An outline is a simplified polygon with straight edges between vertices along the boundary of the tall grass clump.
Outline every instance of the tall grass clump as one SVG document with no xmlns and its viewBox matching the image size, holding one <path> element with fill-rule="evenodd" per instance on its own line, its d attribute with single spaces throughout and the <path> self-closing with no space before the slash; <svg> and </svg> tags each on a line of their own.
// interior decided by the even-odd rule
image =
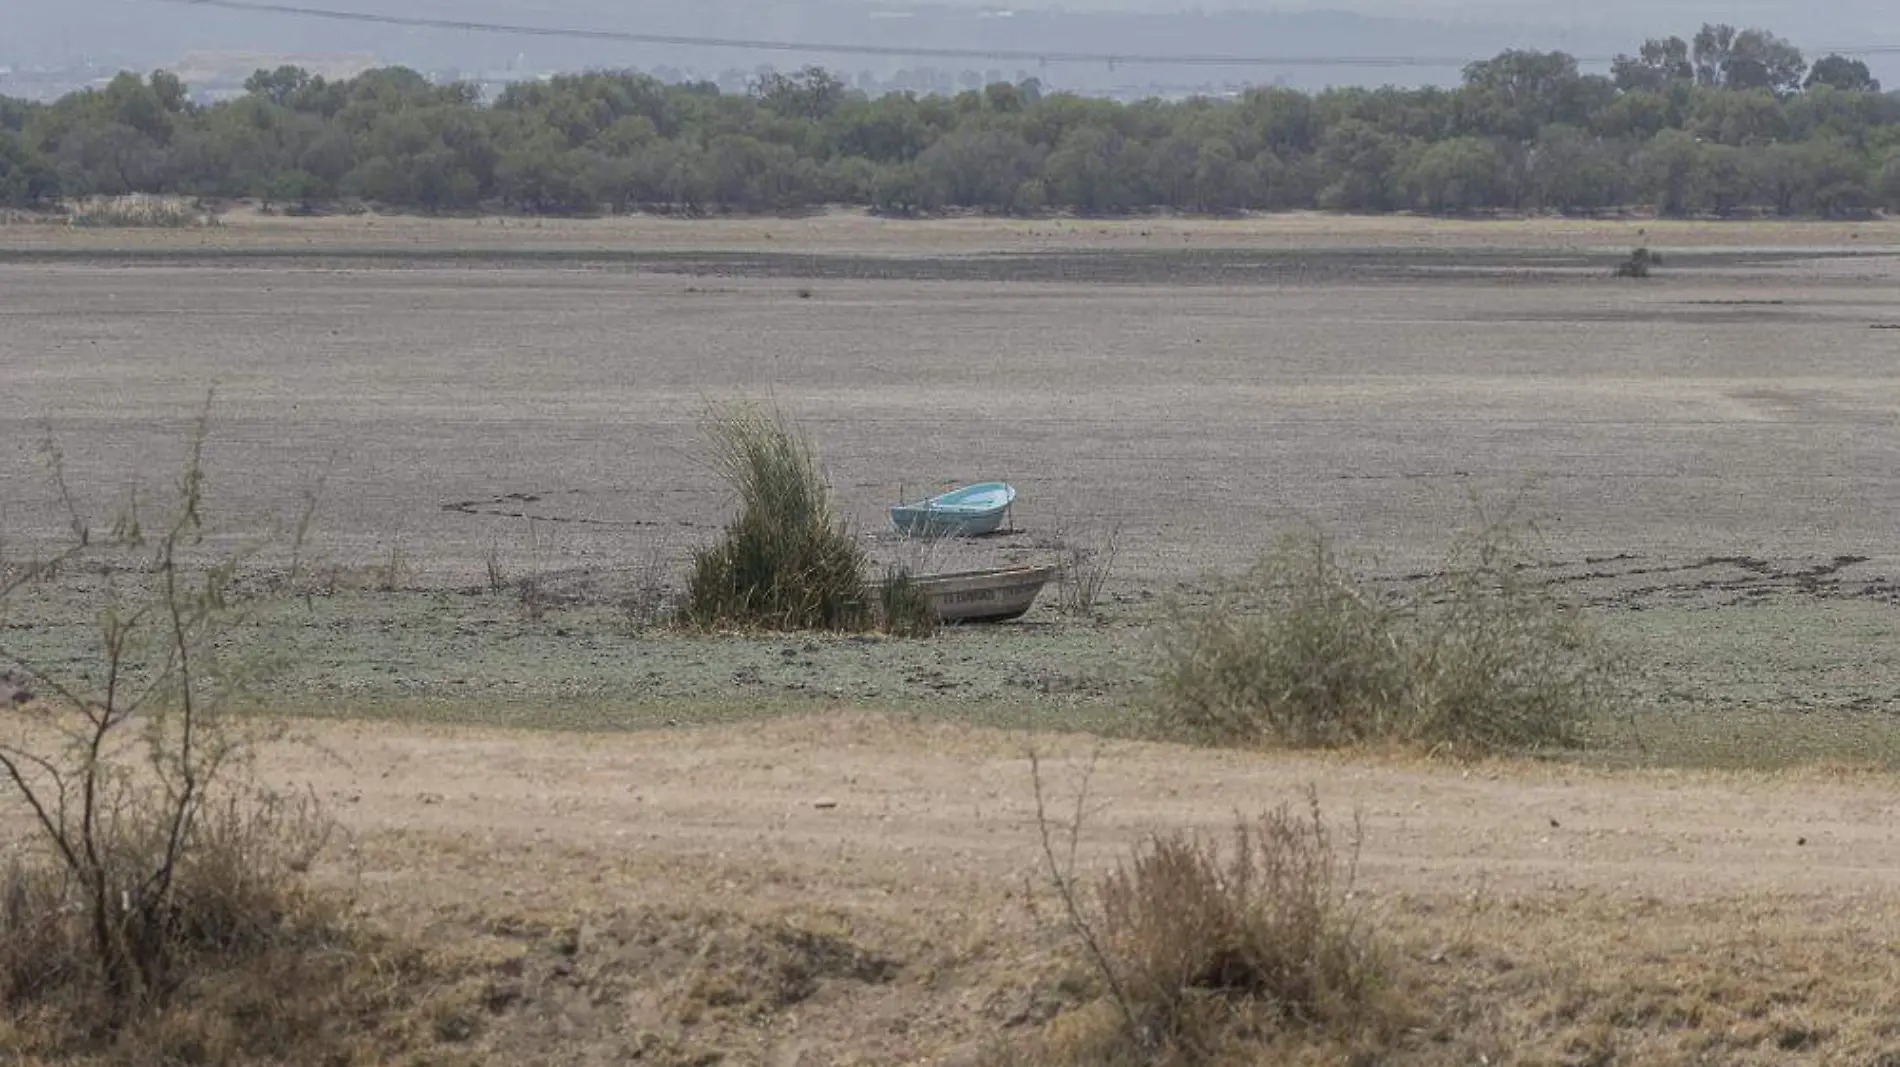
<svg viewBox="0 0 1900 1067">
<path fill-rule="evenodd" d="M 1532 576 L 1519 525 L 1507 520 L 1483 523 L 1450 546 L 1442 570 L 1402 593 L 1385 596 L 1340 561 L 1329 539 L 1317 534 L 1288 539 L 1243 578 L 1218 593 L 1209 607 L 1178 609 L 1160 631 L 1157 726 L 1163 734 L 1202 743 L 1330 746 L 1390 740 L 1478 752 L 1574 745 L 1583 724 L 1604 714 L 1620 690 L 1621 657 L 1585 616 Z"/>
<path fill-rule="evenodd" d="M 937 631 L 938 621 L 925 594 L 909 571 L 898 567 L 890 567 L 878 589 L 878 626 L 885 632 L 898 637 L 929 637 Z"/>
<path fill-rule="evenodd" d="M 715 469 L 737 494 L 740 508 L 719 543 L 696 552 L 680 618 L 685 625 L 702 629 L 727 627 L 775 630 L 863 630 L 873 623 L 872 594 L 864 582 L 865 553 L 834 515 L 817 458 L 808 441 L 780 416 L 748 407 L 715 411 L 707 421 Z"/>
</svg>

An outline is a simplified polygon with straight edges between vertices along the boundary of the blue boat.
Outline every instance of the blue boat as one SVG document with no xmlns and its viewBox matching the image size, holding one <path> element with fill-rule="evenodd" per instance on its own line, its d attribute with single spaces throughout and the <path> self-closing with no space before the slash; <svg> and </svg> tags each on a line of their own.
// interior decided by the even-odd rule
<svg viewBox="0 0 1900 1067">
<path fill-rule="evenodd" d="M 892 507 L 889 515 L 899 531 L 908 536 L 945 537 L 951 536 L 974 537 L 996 532 L 1002 526 L 1016 495 L 1014 488 L 1003 482 L 989 482 L 959 488 L 916 503 Z"/>
</svg>

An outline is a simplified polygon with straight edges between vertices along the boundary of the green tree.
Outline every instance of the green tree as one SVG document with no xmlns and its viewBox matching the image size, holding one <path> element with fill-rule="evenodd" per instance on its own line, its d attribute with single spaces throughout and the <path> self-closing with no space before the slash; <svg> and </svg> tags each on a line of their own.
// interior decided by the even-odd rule
<svg viewBox="0 0 1900 1067">
<path fill-rule="evenodd" d="M 1392 209 L 1395 197 L 1395 171 L 1399 158 L 1400 144 L 1368 123 L 1358 120 L 1346 120 L 1329 130 L 1322 141 L 1318 155 L 1320 163 L 1329 180 L 1318 196 L 1319 206 L 1331 210 L 1358 212 L 1380 212 Z"/>
<path fill-rule="evenodd" d="M 1292 157 L 1309 153 L 1316 149 L 1323 132 L 1314 99 L 1308 95 L 1284 88 L 1247 90 L 1240 98 L 1234 123 L 1236 148 L 1243 158 L 1253 158 L 1263 152 L 1283 157 Z"/>
<path fill-rule="evenodd" d="M 931 187 L 930 198 L 946 205 L 981 208 L 996 211 L 1024 210 L 1018 195 L 1029 180 L 1042 177 L 1043 155 L 1020 134 L 1010 130 L 961 127 L 950 131 L 920 154 L 916 162 L 918 172 Z"/>
<path fill-rule="evenodd" d="M 1462 137 L 1437 142 L 1424 148 L 1406 172 L 1402 181 L 1412 205 L 1436 213 L 1461 213 L 1501 205 L 1504 201 L 1504 162 L 1497 147 L 1491 141 L 1470 137 Z"/>
<path fill-rule="evenodd" d="M 1686 123 L 1690 132 L 1707 141 L 1739 146 L 1780 140 L 1787 135 L 1786 121 L 1781 103 L 1767 88 L 1751 89 L 1725 89 L 1704 92 L 1698 95 L 1694 109 Z"/>
<path fill-rule="evenodd" d="M 1653 38 L 1646 41 L 1636 56 L 1618 55 L 1612 63 L 1612 77 L 1617 89 L 1624 92 L 1662 92 L 1674 83 L 1695 81 L 1697 73 L 1689 44 L 1681 38 L 1672 36 L 1664 39 Z"/>
<path fill-rule="evenodd" d="M 1070 128 L 1048 158 L 1044 169 L 1048 192 L 1060 202 L 1087 213 L 1112 213 L 1126 210 L 1132 202 L 1132 189 L 1127 179 L 1126 160 L 1130 152 L 1130 143 L 1117 130 L 1091 125 Z"/>
<path fill-rule="evenodd" d="M 766 73 L 754 82 L 751 92 L 764 107 L 782 116 L 820 123 L 836 112 L 846 99 L 849 91 L 844 82 L 821 67 L 809 66 L 794 74 Z"/>
<path fill-rule="evenodd" d="M 1220 213 L 1235 211 L 1257 205 L 1254 190 L 1256 174 L 1253 164 L 1240 158 L 1234 146 L 1224 139 L 1201 142 L 1197 149 L 1193 179 L 1194 206 L 1201 211 Z"/>
<path fill-rule="evenodd" d="M 597 187 L 599 154 L 589 150 L 567 147 L 552 130 L 546 130 L 540 139 L 516 144 L 501 154 L 495 167 L 495 192 L 507 205 L 527 212 L 558 214 L 583 214 L 593 212 L 606 197 Z"/>
<path fill-rule="evenodd" d="M 304 93 L 309 89 L 312 79 L 308 72 L 296 66 L 283 65 L 273 71 L 257 70 L 246 80 L 244 88 L 247 93 L 261 97 L 278 106 L 288 108 Z"/>
<path fill-rule="evenodd" d="M 1625 195 L 1624 168 L 1620 152 L 1606 140 L 1572 126 L 1553 126 L 1541 131 L 1527 161 L 1527 172 L 1535 203 L 1542 207 L 1570 213 L 1600 211 L 1616 206 Z"/>
<path fill-rule="evenodd" d="M 1891 211 L 1900 211 L 1900 147 L 1889 151 L 1879 172 L 1877 191 L 1880 205 Z"/>
<path fill-rule="evenodd" d="M 61 192 L 60 182 L 53 169 L 12 131 L 0 129 L 0 206 L 26 208 L 42 206 L 57 199 Z"/>
<path fill-rule="evenodd" d="M 1702 160 L 1701 148 L 1693 135 L 1681 130 L 1664 130 L 1638 152 L 1635 162 L 1639 194 L 1661 214 L 1672 216 L 1688 215 L 1699 208 L 1697 184 Z"/>
<path fill-rule="evenodd" d="M 1717 86 L 1740 89 L 1766 89 L 1779 95 L 1788 95 L 1800 89 L 1806 64 L 1801 52 L 1789 42 L 1765 30 L 1747 29 L 1739 31 L 1727 24 L 1705 24 L 1695 37 L 1692 56 L 1699 83 L 1709 87 Z"/>
<path fill-rule="evenodd" d="M 1590 113 L 1615 95 L 1615 85 L 1603 79 L 1583 79 L 1575 59 L 1566 53 L 1513 50 L 1465 67 L 1462 97 L 1465 129 L 1474 134 L 1526 140 L 1547 124 L 1586 122 Z"/>
<path fill-rule="evenodd" d="M 1846 58 L 1837 54 L 1830 54 L 1816 62 L 1809 72 L 1803 87 L 1811 91 L 1818 86 L 1825 86 L 1845 92 L 1880 93 L 1880 83 L 1872 75 L 1866 63 L 1862 60 Z"/>
</svg>

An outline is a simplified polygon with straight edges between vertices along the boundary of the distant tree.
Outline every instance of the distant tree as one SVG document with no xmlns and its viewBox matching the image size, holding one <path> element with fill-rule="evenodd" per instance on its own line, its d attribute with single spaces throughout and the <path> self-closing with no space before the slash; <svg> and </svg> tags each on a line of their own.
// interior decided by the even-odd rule
<svg viewBox="0 0 1900 1067">
<path fill-rule="evenodd" d="M 1701 147 L 1692 135 L 1682 130 L 1665 130 L 1652 139 L 1637 155 L 1635 162 L 1639 194 L 1662 215 L 1681 216 L 1693 213 L 1699 208 L 1698 187 L 1702 158 Z"/>
<path fill-rule="evenodd" d="M 756 80 L 751 93 L 767 108 L 785 117 L 821 122 L 832 114 L 844 103 L 849 90 L 845 82 L 821 67 L 809 66 L 794 74 L 766 73 Z"/>
<path fill-rule="evenodd" d="M 1612 76 L 1617 88 L 1625 92 L 1643 91 L 1660 92 L 1675 82 L 1693 82 L 1696 78 L 1696 68 L 1691 56 L 1690 44 L 1681 38 L 1672 36 L 1664 39 L 1653 38 L 1646 41 L 1636 56 L 1618 55 L 1612 63 Z"/>
<path fill-rule="evenodd" d="M 1209 140 L 1198 143 L 1193 174 L 1193 206 L 1200 211 L 1221 213 L 1239 210 L 1256 205 L 1254 189 L 1256 172 L 1253 163 L 1241 159 L 1233 144 L 1225 140 Z"/>
<path fill-rule="evenodd" d="M 1403 183 L 1412 206 L 1436 213 L 1462 213 L 1500 205 L 1505 201 L 1503 160 L 1497 147 L 1489 141 L 1471 136 L 1440 141 L 1425 147 L 1405 173 Z"/>
<path fill-rule="evenodd" d="M 1749 29 L 1738 31 L 1728 24 L 1705 24 L 1694 39 L 1692 54 L 1698 82 L 1704 86 L 1746 89 L 1767 89 L 1779 95 L 1791 94 L 1800 88 L 1807 65 L 1798 48 L 1787 41 L 1765 30 Z"/>
<path fill-rule="evenodd" d="M 1881 205 L 1890 211 L 1900 211 L 1900 147 L 1889 151 L 1880 170 L 1878 177 L 1877 194 Z"/>
<path fill-rule="evenodd" d="M 1235 147 L 1246 158 L 1265 152 L 1284 157 L 1309 153 L 1315 150 L 1322 135 L 1322 126 L 1313 97 L 1284 88 L 1247 90 L 1240 99 L 1234 125 L 1236 133 Z"/>
<path fill-rule="evenodd" d="M 1878 93 L 1881 89 L 1879 81 L 1873 77 L 1866 63 L 1857 59 L 1849 59 L 1837 54 L 1831 54 L 1817 61 L 1809 72 L 1803 87 L 1810 90 L 1820 86 L 1826 86 L 1846 92 Z"/>
<path fill-rule="evenodd" d="M 981 208 L 994 211 L 1028 210 L 1018 199 L 1025 183 L 1041 175 L 1043 160 L 1041 152 L 1015 131 L 962 127 L 949 131 L 916 158 L 917 171 L 930 188 L 928 199 L 947 205 Z"/>
<path fill-rule="evenodd" d="M 1141 181 L 1140 196 L 1146 203 L 1178 209 L 1197 206 L 1196 173 L 1200 155 L 1200 144 L 1187 137 L 1169 134 L 1150 146 L 1146 154 Z"/>
<path fill-rule="evenodd" d="M 1785 138 L 1802 141 L 1820 138 L 1849 142 L 1857 150 L 1866 150 L 1871 136 L 1881 127 L 1880 114 L 1883 99 L 1876 94 L 1855 90 L 1843 90 L 1824 82 L 1814 84 L 1803 93 L 1787 101 L 1782 107 Z"/>
<path fill-rule="evenodd" d="M 308 72 L 296 66 L 285 65 L 277 68 L 273 71 L 257 70 L 246 80 L 244 87 L 247 93 L 262 97 L 281 107 L 290 107 L 300 94 L 308 90 L 312 80 Z"/>
<path fill-rule="evenodd" d="M 1742 145 L 1780 140 L 1786 135 L 1785 115 L 1781 104 L 1768 89 L 1758 88 L 1747 90 L 1725 90 L 1699 94 L 1687 124 L 1690 131 L 1705 140 L 1728 145 Z"/>
<path fill-rule="evenodd" d="M 1876 205 L 1878 196 L 1865 156 L 1844 143 L 1830 140 L 1817 140 L 1802 143 L 1773 145 L 1769 150 L 1782 179 L 1782 187 L 1788 194 L 1781 205 L 1784 213 L 1828 217 L 1845 217 L 1863 214 Z"/>
<path fill-rule="evenodd" d="M 495 167 L 495 191 L 507 205 L 528 212 L 558 214 L 584 214 L 596 210 L 600 203 L 612 196 L 602 196 L 596 186 L 598 153 L 568 147 L 550 130 L 543 133 L 542 139 L 514 145 L 500 155 Z"/>
<path fill-rule="evenodd" d="M 731 72 L 719 82 L 669 83 L 635 71 L 595 71 L 509 85 L 489 104 L 473 84 L 435 83 L 409 68 L 380 68 L 334 83 L 292 66 L 254 72 L 241 96 L 198 107 L 170 73 L 125 74 L 43 105 L 0 98 L 0 195 L 14 203 L 62 194 L 172 192 L 306 203 L 352 196 L 407 210 L 582 212 L 594 210 L 773 211 L 826 202 L 860 203 L 894 215 L 967 207 L 992 212 L 1289 209 L 1469 211 L 1502 206 L 1589 212 L 1641 201 L 1673 214 L 1767 209 L 1790 214 L 1851 214 L 1893 201 L 1890 161 L 1900 149 L 1900 94 L 1882 94 L 1863 63 L 1833 54 L 1808 71 L 1797 48 L 1767 31 L 1709 24 L 1691 40 L 1655 37 L 1613 63 L 1610 76 L 1583 73 L 1566 53 L 1513 50 L 1468 65 L 1458 88 L 1250 89 L 1236 99 L 1114 101 L 1046 91 L 1032 78 L 1010 84 L 997 72 L 918 70 L 850 86 L 826 70 Z M 866 92 L 905 85 L 923 94 Z"/>
<path fill-rule="evenodd" d="M 1044 175 L 1048 194 L 1082 212 L 1099 214 L 1125 211 L 1131 206 L 1133 189 L 1127 179 L 1130 168 L 1126 165 L 1131 153 L 1130 142 L 1113 128 L 1093 125 L 1083 125 L 1070 128 L 1046 160 Z"/>
<path fill-rule="evenodd" d="M 1526 163 L 1534 202 L 1541 207 L 1569 213 L 1599 211 L 1618 205 L 1625 193 L 1624 166 L 1620 154 L 1610 142 L 1575 127 L 1553 126 L 1541 131 Z"/>
<path fill-rule="evenodd" d="M 1674 92 L 1637 89 L 1622 93 L 1589 119 L 1586 127 L 1602 137 L 1646 141 L 1662 130 L 1680 125 L 1689 93 L 1679 100 Z"/>
<path fill-rule="evenodd" d="M 0 96 L 0 130 L 21 133 L 39 109 L 38 105 L 28 101 L 8 97 Z"/>
<path fill-rule="evenodd" d="M 57 199 L 61 191 L 59 179 L 51 167 L 30 148 L 12 131 L 0 130 L 0 206 L 20 208 L 41 206 Z"/>
<path fill-rule="evenodd" d="M 1380 212 L 1390 210 L 1394 205 L 1396 188 L 1395 171 L 1399 156 L 1400 144 L 1367 122 L 1348 119 L 1329 130 L 1322 141 L 1318 154 L 1320 163 L 1329 180 L 1318 196 L 1319 206 L 1331 210 L 1358 212 Z"/>
<path fill-rule="evenodd" d="M 1526 139 L 1543 126 L 1582 119 L 1578 89 L 1581 78 L 1576 60 L 1564 52 L 1507 51 L 1493 58 L 1469 64 L 1464 70 L 1465 96 L 1467 100 L 1467 127 L 1471 133 Z"/>
</svg>

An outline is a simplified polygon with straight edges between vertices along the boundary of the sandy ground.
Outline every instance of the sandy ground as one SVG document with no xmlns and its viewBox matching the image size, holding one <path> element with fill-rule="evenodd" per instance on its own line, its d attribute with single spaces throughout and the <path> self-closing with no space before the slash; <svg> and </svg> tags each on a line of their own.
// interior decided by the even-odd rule
<svg viewBox="0 0 1900 1067">
<path fill-rule="evenodd" d="M 351 602 L 303 620 L 332 674 L 372 664 L 394 687 L 485 679 L 495 692 L 558 671 L 549 715 L 586 679 L 704 659 L 730 702 L 747 703 L 759 682 L 805 686 L 871 653 L 746 646 L 750 678 L 698 645 L 653 648 L 503 618 L 501 602 L 442 607 L 504 542 L 514 569 L 625 568 L 711 537 L 728 504 L 701 464 L 696 417 L 707 399 L 772 395 L 814 431 L 845 510 L 868 531 L 884 505 L 925 485 L 1003 475 L 1023 489 L 1022 535 L 996 552 L 1045 552 L 1061 532 L 1121 525 L 1123 593 L 1164 590 L 1245 563 L 1278 530 L 1312 519 L 1401 572 L 1434 554 L 1472 491 L 1527 490 L 1556 573 L 1604 585 L 1663 641 L 1690 620 L 1732 639 L 1691 669 L 1745 678 L 1775 702 L 1845 690 L 1864 719 L 1895 699 L 1875 653 L 1890 633 L 1900 502 L 1900 388 L 1890 261 L 1808 258 L 1800 249 L 1892 241 L 1887 227 L 1488 224 L 1304 218 L 1241 223 L 882 223 L 864 218 L 601 225 L 260 220 L 203 234 L 90 236 L 17 226 L 0 233 L 0 496 L 9 540 L 52 528 L 32 444 L 50 417 L 82 498 L 104 501 L 138 475 L 164 478 L 191 407 L 218 387 L 210 475 L 228 515 L 280 506 L 326 471 L 325 551 L 364 564 L 393 559 L 429 590 Z M 304 742 L 264 753 L 266 780 L 311 788 L 344 820 L 348 841 L 324 876 L 389 925 L 468 954 L 485 1022 L 452 1026 L 474 1062 L 823 1064 L 970 1063 L 986 1039 L 1053 1026 L 1085 997 L 1040 872 L 1026 735 L 838 709 L 742 725 L 596 736 L 304 721 Z M 1900 959 L 1899 832 L 1891 777 L 1815 770 L 1756 775 L 1222 753 L 1114 742 L 1094 765 L 1080 859 L 1097 871 L 1150 830 L 1220 828 L 1313 787 L 1337 827 L 1364 819 L 1358 898 L 1393 941 L 1425 1020 L 1395 1063 L 1900 1063 Z M 1465 268 L 1443 249 L 1618 248 L 1651 237 L 1659 247 L 1782 247 L 1779 257 L 1675 261 L 1649 286 L 1621 285 L 1577 266 Z M 1297 255 L 1241 282 L 1176 284 L 1152 260 L 1107 256 L 1114 283 L 1048 280 L 1096 255 L 1166 241 L 1291 248 Z M 451 247 L 812 251 L 840 261 L 688 263 L 337 256 L 338 252 Z M 1093 741 L 1043 736 L 1051 794 L 1071 804 Z M 956 273 L 871 258 L 1048 252 L 1021 282 L 998 260 Z M 1392 274 L 1372 255 L 1297 269 L 1316 247 L 1438 250 L 1420 270 Z M 979 640 L 944 640 L 924 683 L 996 671 Z M 137 260 L 192 246 L 269 252 L 255 262 Z M 1793 615 L 1747 603 L 1840 594 L 1853 610 Z M 820 978 L 765 1000 L 746 983 L 766 973 Z M 1075 660 L 1066 631 L 1051 631 L 1048 657 Z M 1790 618 L 1839 631 L 1791 641 Z M 1826 652 L 1784 666 L 1794 644 Z"/>
<path fill-rule="evenodd" d="M 360 247 L 444 246 L 485 248 L 733 250 L 782 250 L 854 253 L 963 253 L 1087 248 L 1129 250 L 1187 244 L 1200 247 L 1363 248 L 1627 248 L 1645 243 L 1655 247 L 1849 247 L 1900 243 L 1892 222 L 1749 221 L 1716 223 L 1646 219 L 1587 220 L 1544 218 L 1498 221 L 1399 216 L 1345 216 L 1307 212 L 1233 219 L 1170 217 L 1123 219 L 882 219 L 854 210 L 834 210 L 793 218 L 747 217 L 680 219 L 646 216 L 584 220 L 516 218 L 452 219 L 372 215 L 307 218 L 263 214 L 242 206 L 222 216 L 222 227 L 191 231 L 82 231 L 46 224 L 0 225 L 0 247 L 62 249 Z"/>
<path fill-rule="evenodd" d="M 1094 860 L 1156 829 L 1225 830 L 1235 815 L 1302 801 L 1309 785 L 1336 819 L 1364 818 L 1363 879 L 1373 890 L 1457 891 L 1481 877 L 1500 892 L 1609 889 L 1673 898 L 1889 893 L 1900 862 L 1900 803 L 1885 775 L 1613 773 L 1529 765 L 1427 765 L 1416 761 L 1243 754 L 988 731 L 843 712 L 732 728 L 590 737 L 355 725 L 307 727 L 323 759 L 301 752 L 271 760 L 272 778 L 316 789 L 359 835 L 398 832 L 466 842 L 472 850 L 519 856 L 531 869 L 535 852 L 634 850 L 655 861 L 740 857 L 842 876 L 845 883 L 938 879 L 1014 883 L 1040 864 L 1029 750 L 1041 747 L 1052 801 L 1069 804 L 1094 753 L 1086 837 Z"/>
<path fill-rule="evenodd" d="M 351 830 L 350 863 L 335 869 L 375 913 L 446 944 L 488 943 L 484 958 L 517 959 L 525 1007 L 492 1019 L 477 1046 L 546 1062 L 609 1062 L 664 1039 L 684 1063 L 706 1048 L 742 1064 L 980 1064 L 998 1040 L 1025 1040 L 1081 1008 L 1065 990 L 1088 982 L 1045 881 L 1026 736 L 841 711 L 747 728 L 587 737 L 354 726 L 315 727 L 299 745 L 267 754 L 266 774 L 316 789 Z M 1848 774 L 1606 774 L 1521 764 L 1435 765 L 1407 759 L 1251 755 L 1037 737 L 1051 810 L 1065 820 L 1088 776 L 1079 870 L 1089 880 L 1148 833 L 1185 828 L 1219 835 L 1241 814 L 1317 796 L 1340 841 L 1363 829 L 1352 906 L 1379 932 L 1419 1018 L 1390 1063 L 1564 1063 L 1593 1048 L 1606 1062 L 1869 1063 L 1889 1048 L 1877 1021 L 1895 1002 L 1900 953 L 1887 935 L 1900 911 L 1892 876 L 1900 860 L 1892 779 Z M 820 936 L 825 959 L 858 961 L 828 973 L 817 996 L 777 1010 L 723 989 L 769 987 L 781 946 Z"/>
</svg>

